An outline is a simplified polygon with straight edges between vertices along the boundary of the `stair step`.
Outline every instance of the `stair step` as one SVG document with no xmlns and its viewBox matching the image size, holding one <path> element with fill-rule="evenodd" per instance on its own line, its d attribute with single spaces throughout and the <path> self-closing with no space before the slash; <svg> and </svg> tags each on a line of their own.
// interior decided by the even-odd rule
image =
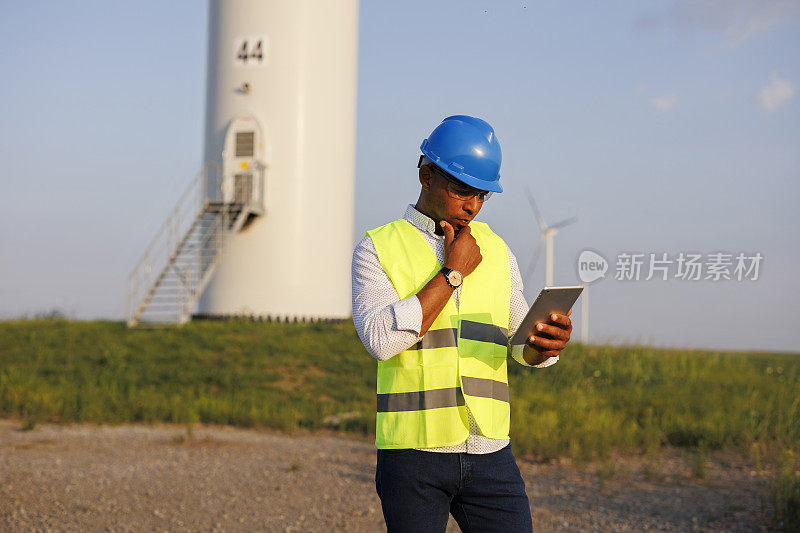
<svg viewBox="0 0 800 533">
<path fill-rule="evenodd" d="M 207 260 L 214 259 L 217 254 L 202 254 L 198 256 L 193 254 L 190 256 L 180 256 L 175 259 L 175 261 L 180 261 L 187 262 L 185 261 Z"/>
<path fill-rule="evenodd" d="M 163 297 L 171 296 L 176 297 L 179 295 L 185 294 L 189 292 L 189 290 L 184 288 L 174 287 L 167 287 L 163 288 L 160 288 L 153 292 L 152 297 L 158 296 Z"/>
<path fill-rule="evenodd" d="M 185 291 L 193 286 L 198 279 L 194 278 L 190 279 L 185 283 L 176 283 L 162 284 L 157 287 L 153 292 L 153 294 L 162 293 L 166 291 L 175 292 Z"/>
<path fill-rule="evenodd" d="M 146 309 L 142 314 L 142 317 L 166 316 L 173 316 L 177 315 L 177 309 L 173 309 L 169 310 L 165 309 L 153 309 L 148 312 Z"/>
</svg>

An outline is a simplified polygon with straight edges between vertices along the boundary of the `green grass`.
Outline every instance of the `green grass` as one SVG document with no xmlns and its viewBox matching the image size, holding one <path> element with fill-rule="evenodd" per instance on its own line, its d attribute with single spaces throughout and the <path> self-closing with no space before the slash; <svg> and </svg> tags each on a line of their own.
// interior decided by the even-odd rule
<svg viewBox="0 0 800 533">
<path fill-rule="evenodd" d="M 800 474 L 798 461 L 794 453 L 790 450 L 784 450 L 777 470 L 771 485 L 771 492 L 773 507 L 775 511 L 774 521 L 780 525 L 784 531 L 800 531 Z"/>
<path fill-rule="evenodd" d="M 287 324 L 260 324 L 243 321 L 191 323 L 180 329 L 129 330 L 122 323 L 52 320 L 0 322 L 0 415 L 17 416 L 25 420 L 73 422 L 88 421 L 106 423 L 169 421 L 190 424 L 197 422 L 292 429 L 301 427 L 320 428 L 325 416 L 351 411 L 362 413 L 341 423 L 343 429 L 367 432 L 375 425 L 369 409 L 374 405 L 375 362 L 365 353 L 351 325 Z"/>
<path fill-rule="evenodd" d="M 275 324 L 236 320 L 224 322 L 192 322 L 179 329 L 131 330 L 116 322 L 75 322 L 58 319 L 0 321 L 0 416 L 20 417 L 29 428 L 42 421 L 119 423 L 170 421 L 184 424 L 213 423 L 290 429 L 327 427 L 368 434 L 374 431 L 376 362 L 365 352 L 351 324 Z M 577 459 L 608 458 L 612 452 L 652 452 L 665 445 L 687 448 L 697 454 L 731 445 L 746 450 L 755 442 L 777 442 L 794 449 L 800 441 L 800 359 L 797 355 L 665 350 L 643 347 L 582 346 L 576 343 L 569 346 L 556 366 L 542 370 L 525 368 L 509 360 L 512 414 L 512 438 L 517 452 L 542 458 L 569 455 Z"/>
<path fill-rule="evenodd" d="M 778 531 L 795 532 L 800 531 L 800 446 L 795 445 L 793 449 L 783 443 L 756 443 L 751 446 L 751 456 L 760 479 L 767 479 L 766 485 L 762 487 L 761 496 L 762 507 L 773 509 L 772 524 Z"/>
<path fill-rule="evenodd" d="M 755 441 L 781 441 L 796 445 L 800 440 L 800 359 L 797 355 L 664 350 L 644 347 L 575 346 L 565 351 L 555 367 L 537 371 L 510 364 L 513 438 L 517 447 L 544 457 L 567 453 L 580 458 L 608 457 L 612 450 L 630 450 L 651 451 L 663 445 L 710 450 L 730 446 L 745 447 Z"/>
</svg>

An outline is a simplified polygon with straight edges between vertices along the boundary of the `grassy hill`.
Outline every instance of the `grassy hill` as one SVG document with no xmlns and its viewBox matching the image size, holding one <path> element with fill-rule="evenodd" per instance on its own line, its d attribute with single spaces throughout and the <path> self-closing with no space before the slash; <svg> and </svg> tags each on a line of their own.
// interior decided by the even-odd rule
<svg viewBox="0 0 800 533">
<path fill-rule="evenodd" d="M 33 424 L 39 421 L 87 421 L 107 423 L 171 421 L 189 424 L 200 422 L 279 428 L 330 428 L 367 433 L 374 431 L 376 363 L 363 348 L 351 324 L 277 324 L 236 320 L 224 322 L 193 322 L 179 329 L 130 330 L 118 322 L 75 322 L 64 320 L 24 320 L 0 322 L 0 416 L 17 416 Z M 557 365 L 546 369 L 529 369 L 509 360 L 512 414 L 512 437 L 517 451 L 545 458 L 565 454 L 578 458 L 606 457 L 613 451 L 651 451 L 663 445 L 713 449 L 725 446 L 748 447 L 754 442 L 778 442 L 795 448 L 800 442 L 800 359 L 797 355 L 664 350 L 644 347 L 583 346 L 572 342 Z"/>
</svg>

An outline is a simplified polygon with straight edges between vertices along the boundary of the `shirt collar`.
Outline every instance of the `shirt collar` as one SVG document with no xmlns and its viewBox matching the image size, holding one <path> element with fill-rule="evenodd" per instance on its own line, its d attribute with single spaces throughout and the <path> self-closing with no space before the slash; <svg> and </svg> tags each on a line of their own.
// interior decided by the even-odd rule
<svg viewBox="0 0 800 533">
<path fill-rule="evenodd" d="M 417 210 L 413 205 L 409 204 L 403 218 L 409 222 L 421 231 L 429 233 L 437 237 L 441 237 L 435 234 L 436 224 L 431 218 Z"/>
</svg>

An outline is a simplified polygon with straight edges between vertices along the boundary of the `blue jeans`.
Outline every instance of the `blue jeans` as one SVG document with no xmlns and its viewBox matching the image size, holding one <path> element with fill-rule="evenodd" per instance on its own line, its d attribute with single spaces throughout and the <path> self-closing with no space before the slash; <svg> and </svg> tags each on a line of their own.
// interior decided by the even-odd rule
<svg viewBox="0 0 800 533">
<path fill-rule="evenodd" d="M 524 483 L 509 444 L 505 448 L 490 454 L 443 453 L 419 451 L 411 449 L 389 450 L 378 450 L 375 481 L 386 524 L 389 532 L 445 531 L 449 514 L 452 514 L 464 533 L 491 531 L 514 532 L 532 532 L 532 520 Z"/>
</svg>

